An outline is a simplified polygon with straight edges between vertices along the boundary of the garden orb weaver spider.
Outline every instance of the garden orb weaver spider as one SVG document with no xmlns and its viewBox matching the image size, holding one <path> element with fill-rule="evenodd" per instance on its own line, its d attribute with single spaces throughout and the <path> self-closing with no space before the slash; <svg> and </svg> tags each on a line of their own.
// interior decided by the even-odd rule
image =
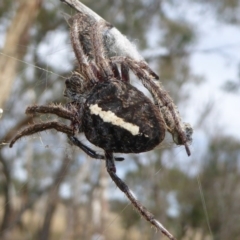
<svg viewBox="0 0 240 240">
<path fill-rule="evenodd" d="M 54 129 L 67 135 L 71 143 L 77 146 L 87 154 L 93 158 L 102 159 L 106 160 L 106 167 L 110 176 L 120 190 L 124 192 L 138 212 L 148 221 L 170 239 L 175 239 L 170 232 L 161 225 L 154 217 L 136 198 L 132 192 L 124 182 L 116 175 L 116 169 L 114 161 L 121 161 L 124 159 L 120 157 L 114 158 L 113 153 L 139 153 L 149 151 L 153 149 L 163 141 L 166 129 L 172 134 L 174 142 L 180 145 L 184 145 L 189 156 L 190 152 L 188 145 L 191 140 L 192 128 L 187 124 L 182 123 L 176 107 L 167 93 L 167 92 L 154 82 L 159 78 L 149 67 L 145 61 L 137 61 L 129 57 L 121 56 L 109 56 L 106 45 L 102 33 L 106 25 L 104 21 L 96 21 L 83 14 L 77 14 L 69 20 L 71 41 L 79 66 L 65 82 L 66 87 L 63 95 L 70 100 L 66 107 L 60 105 L 38 106 L 39 105 L 29 106 L 26 110 L 26 114 L 34 114 L 38 113 L 45 114 L 54 114 L 62 118 L 70 120 L 71 124 L 68 126 L 56 121 L 52 121 L 34 124 L 22 130 L 14 137 L 10 143 L 10 148 L 21 137 L 50 129 Z M 149 91 L 153 97 L 155 104 L 140 91 L 130 84 L 129 75 L 129 68 L 141 80 L 143 84 Z M 103 149 L 104 155 L 99 154 L 79 141 L 75 136 L 79 133 L 84 133 L 89 142 Z"/>
</svg>

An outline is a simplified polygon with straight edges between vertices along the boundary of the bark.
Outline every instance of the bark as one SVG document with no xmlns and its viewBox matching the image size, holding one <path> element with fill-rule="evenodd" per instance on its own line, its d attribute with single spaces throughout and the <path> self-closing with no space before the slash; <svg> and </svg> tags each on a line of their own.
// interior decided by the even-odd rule
<svg viewBox="0 0 240 240">
<path fill-rule="evenodd" d="M 15 15 L 13 19 L 6 35 L 5 41 L 0 58 L 0 73 L 1 71 L 0 80 L 0 108 L 4 109 L 4 105 L 9 96 L 19 63 L 18 59 L 20 59 L 25 55 L 26 47 L 29 41 L 29 32 L 32 26 L 42 4 L 42 0 L 21 0 Z M 25 46 L 23 51 L 21 51 L 21 46 Z"/>
</svg>

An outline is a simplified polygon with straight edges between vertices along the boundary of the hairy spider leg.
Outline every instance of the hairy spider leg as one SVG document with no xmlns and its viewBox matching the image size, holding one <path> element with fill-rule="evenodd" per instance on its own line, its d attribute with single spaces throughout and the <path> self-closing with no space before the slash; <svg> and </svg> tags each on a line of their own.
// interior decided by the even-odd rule
<svg viewBox="0 0 240 240">
<path fill-rule="evenodd" d="M 130 81 L 129 72 L 129 68 L 123 61 L 121 64 L 121 72 L 122 80 L 129 83 Z"/>
<path fill-rule="evenodd" d="M 24 136 L 32 135 L 32 134 L 50 129 L 54 129 L 58 131 L 62 132 L 68 135 L 72 135 L 74 134 L 74 130 L 73 128 L 58 122 L 54 121 L 50 121 L 50 122 L 34 124 L 26 128 L 21 131 L 11 140 L 10 144 L 10 148 L 12 147 L 15 142 L 19 139 Z M 71 121 L 76 121 L 76 119 L 73 113 L 66 109 L 61 106 L 52 105 L 50 106 L 41 106 L 36 105 L 32 106 L 29 106 L 24 113 L 29 114 L 41 113 L 45 114 L 49 113 L 50 114 L 54 114 L 60 117 L 67 119 Z"/>
<path fill-rule="evenodd" d="M 103 21 L 98 21 L 100 22 L 96 22 L 90 26 L 90 37 L 92 45 L 92 52 L 95 62 L 98 67 L 100 67 L 100 72 L 101 70 L 105 73 L 106 77 L 106 80 L 110 80 L 111 79 L 114 77 L 114 74 L 109 63 L 109 60 L 106 56 L 103 39 L 102 31 L 105 26 Z"/>
<path fill-rule="evenodd" d="M 88 155 L 93 158 L 97 159 L 101 159 L 105 160 L 105 156 L 98 154 L 93 150 L 85 145 L 75 137 L 73 136 L 68 135 L 68 139 L 69 139 L 71 143 L 78 147 L 82 150 Z M 115 161 L 123 161 L 124 159 L 125 158 L 119 157 L 114 157 Z"/>
<path fill-rule="evenodd" d="M 51 129 L 54 129 L 60 132 L 62 132 L 68 135 L 73 135 L 73 128 L 69 127 L 68 126 L 58 122 L 54 121 L 50 121 L 50 122 L 34 124 L 24 129 L 18 133 L 17 134 L 11 141 L 9 145 L 10 148 L 13 148 L 12 147 L 17 140 L 24 136 L 26 136 L 34 134 L 38 132 L 40 132 Z"/>
<path fill-rule="evenodd" d="M 110 63 L 109 63 L 112 69 L 114 76 L 115 79 L 120 80 L 121 80 L 121 77 L 118 69 L 117 64 L 113 63 L 110 61 Z"/>
<path fill-rule="evenodd" d="M 176 240 L 172 234 L 156 219 L 155 219 L 154 215 L 147 210 L 136 198 L 125 182 L 124 182 L 118 177 L 116 173 L 116 169 L 112 152 L 109 152 L 105 151 L 106 163 L 106 168 L 110 176 L 115 183 L 118 188 L 125 194 L 135 208 L 140 214 L 142 216 L 155 227 L 159 230 L 166 236 L 170 239 L 172 240 Z"/>
<path fill-rule="evenodd" d="M 27 108 L 25 112 L 27 114 L 43 113 L 44 114 L 53 114 L 57 115 L 57 116 L 62 118 L 67 119 L 74 122 L 75 121 L 77 121 L 75 116 L 72 112 L 60 105 L 51 105 L 47 106 L 41 105 L 35 105 L 27 107 Z"/>
<path fill-rule="evenodd" d="M 191 154 L 189 147 L 187 142 L 188 140 L 185 133 L 184 133 L 180 124 L 180 118 L 177 112 L 173 102 L 171 98 L 167 92 L 159 87 L 152 79 L 152 69 L 150 72 L 150 68 L 143 62 L 138 62 L 128 57 L 124 57 L 120 56 L 121 57 L 112 57 L 111 60 L 115 63 L 121 64 L 126 63 L 136 76 L 140 79 L 142 83 L 149 91 L 152 95 L 155 101 L 157 101 L 158 105 L 161 106 L 166 106 L 171 114 L 173 119 L 176 130 L 178 132 L 181 142 L 180 140 L 182 146 L 183 144 L 189 157 Z M 164 119 L 167 126 L 168 126 L 167 121 L 168 121 L 162 113 L 163 120 Z M 170 130 L 172 129 L 167 128 Z"/>
<path fill-rule="evenodd" d="M 79 34 L 80 34 L 82 29 L 80 23 L 79 25 L 79 20 L 81 24 L 81 14 L 77 14 L 73 16 L 71 20 L 72 20 L 70 35 L 73 48 L 75 54 L 79 64 L 80 70 L 80 71 L 82 74 L 82 75 L 86 76 L 86 81 L 91 81 L 93 85 L 94 84 L 98 81 L 90 64 L 89 63 L 88 58 L 84 53 L 84 52 L 83 48 L 79 39 Z"/>
<path fill-rule="evenodd" d="M 94 23 L 89 23 L 88 21 L 88 33 L 90 40 L 92 53 L 91 51 L 92 56 L 95 61 L 96 65 L 101 67 L 101 68 L 105 73 L 107 79 L 112 79 L 112 77 L 116 78 L 116 79 L 125 81 L 126 82 L 130 82 L 129 73 L 129 67 L 123 61 L 121 64 L 121 75 L 120 77 L 119 71 L 117 65 L 110 61 L 109 60 L 106 56 L 104 45 L 104 42 L 102 33 L 105 27 L 105 22 L 99 21 L 100 22 L 95 21 Z M 150 73 L 158 80 L 158 76 L 149 68 L 147 64 L 143 67 Z M 81 19 L 81 21 L 79 25 L 81 25 L 82 21 L 86 21 L 82 15 L 83 14 L 79 14 L 79 19 Z M 81 34 L 86 33 L 85 29 L 81 28 Z M 95 72 L 95 66 L 91 66 L 94 70 L 92 71 Z M 85 42 L 83 43 L 82 41 L 82 44 L 86 44 Z"/>
<path fill-rule="evenodd" d="M 95 22 L 90 28 L 90 37 L 92 45 L 92 53 L 95 60 L 96 64 L 102 68 L 105 73 L 107 77 L 107 79 L 112 79 L 112 77 L 116 77 L 115 78 L 126 82 L 130 82 L 129 75 L 129 68 L 126 64 L 122 62 L 121 65 L 121 75 L 120 77 L 119 71 L 117 65 L 111 62 L 109 58 L 106 58 L 106 50 L 104 47 L 104 41 L 102 32 L 106 26 L 106 23 L 102 21 L 98 21 L 100 22 Z M 150 70 L 152 73 L 152 70 L 147 66 Z M 156 73 L 155 76 L 157 76 Z"/>
<path fill-rule="evenodd" d="M 101 21 L 99 22 L 92 20 L 86 19 L 86 15 L 79 13 L 72 17 L 71 22 L 71 38 L 74 51 L 77 58 L 80 66 L 81 72 L 86 71 L 87 80 L 90 79 L 95 78 L 95 82 L 94 80 L 93 83 L 99 81 L 105 81 L 113 78 L 114 74 L 109 63 L 106 59 L 102 33 L 104 22 Z M 87 56 L 87 55 L 90 55 L 90 61 Z"/>
</svg>

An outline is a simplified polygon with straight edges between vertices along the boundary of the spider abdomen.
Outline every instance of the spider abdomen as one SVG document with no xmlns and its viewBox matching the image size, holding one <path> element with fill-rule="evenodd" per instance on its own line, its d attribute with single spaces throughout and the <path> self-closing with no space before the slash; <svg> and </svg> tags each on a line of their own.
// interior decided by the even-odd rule
<svg viewBox="0 0 240 240">
<path fill-rule="evenodd" d="M 102 83 L 98 83 L 92 90 L 85 103 L 84 111 L 82 121 L 83 130 L 88 140 L 95 145 L 102 148 L 107 151 L 123 153 L 138 153 L 148 151 L 152 149 L 160 143 L 164 139 L 165 133 L 164 123 L 156 106 L 140 91 L 131 85 L 122 81 L 114 80 L 113 80 Z"/>
</svg>

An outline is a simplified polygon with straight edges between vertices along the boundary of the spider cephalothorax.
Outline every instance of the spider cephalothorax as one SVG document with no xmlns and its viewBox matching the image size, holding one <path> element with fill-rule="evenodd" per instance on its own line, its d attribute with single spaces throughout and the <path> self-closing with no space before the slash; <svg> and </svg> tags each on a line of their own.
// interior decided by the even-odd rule
<svg viewBox="0 0 240 240">
<path fill-rule="evenodd" d="M 69 120 L 72 123 L 68 126 L 55 121 L 34 124 L 19 132 L 10 143 L 10 148 L 20 137 L 29 135 L 49 129 L 55 129 L 66 134 L 71 142 L 93 158 L 106 159 L 106 167 L 109 174 L 118 187 L 123 191 L 142 216 L 171 239 L 175 239 L 136 199 L 128 187 L 116 174 L 116 170 L 114 160 L 123 161 L 121 157 L 114 158 L 112 153 L 138 153 L 151 150 L 163 141 L 165 135 L 165 131 L 169 131 L 172 135 L 175 143 L 181 145 L 185 145 L 188 154 L 191 154 L 187 144 L 191 141 L 192 128 L 187 124 L 182 123 L 180 116 L 176 107 L 166 91 L 154 82 L 159 78 L 149 67 L 145 61 L 133 59 L 128 56 L 114 56 L 113 58 L 109 52 L 107 44 L 104 40 L 104 29 L 110 26 L 102 21 L 98 22 L 86 15 L 82 14 L 77 14 L 70 19 L 69 23 L 71 27 L 71 40 L 78 63 L 78 69 L 65 81 L 66 87 L 64 94 L 70 101 L 64 108 L 60 105 L 40 106 L 31 106 L 27 108 L 26 113 L 29 114 L 41 113 L 43 114 L 50 113 Z M 143 84 L 150 92 L 154 100 L 154 103 L 140 91 L 130 84 L 129 75 L 129 68 L 141 80 Z M 79 133 L 84 133 L 87 139 L 93 144 L 104 150 L 104 155 L 98 154 L 93 150 L 81 143 L 75 136 Z"/>
</svg>

